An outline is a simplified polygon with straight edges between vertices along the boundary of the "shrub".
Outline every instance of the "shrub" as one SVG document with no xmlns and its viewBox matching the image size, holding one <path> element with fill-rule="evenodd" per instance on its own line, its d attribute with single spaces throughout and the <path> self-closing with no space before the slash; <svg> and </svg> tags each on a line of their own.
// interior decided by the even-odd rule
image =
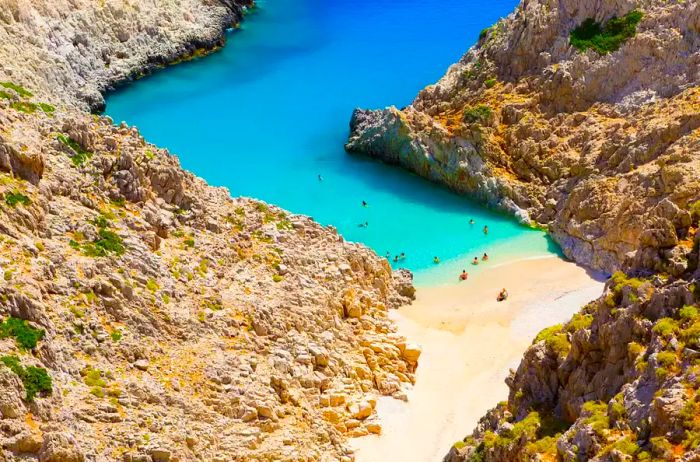
<svg viewBox="0 0 700 462">
<path fill-rule="evenodd" d="M 42 339 L 44 335 L 44 331 L 41 329 L 34 329 L 24 320 L 10 316 L 4 322 L 0 323 L 0 338 L 14 337 L 18 345 L 23 349 L 30 350 L 36 347 L 38 341 Z"/>
<path fill-rule="evenodd" d="M 119 330 L 115 330 L 110 333 L 110 336 L 113 342 L 117 342 L 121 339 L 123 335 L 122 334 Z"/>
<path fill-rule="evenodd" d="M 607 405 L 599 401 L 589 401 L 583 404 L 582 408 L 583 414 L 588 414 L 583 423 L 589 424 L 596 433 L 600 434 L 609 428 L 609 418 L 607 414 Z"/>
<path fill-rule="evenodd" d="M 697 307 L 690 305 L 686 305 L 679 311 L 679 315 L 681 319 L 686 320 L 693 320 L 697 318 L 698 316 L 698 311 Z"/>
<path fill-rule="evenodd" d="M 125 247 L 121 238 L 115 233 L 106 229 L 100 229 L 98 232 L 98 236 L 95 241 L 88 243 L 82 245 L 83 252 L 88 256 L 95 257 L 105 257 L 112 253 L 118 256 L 122 255 L 125 251 Z"/>
<path fill-rule="evenodd" d="M 463 120 L 468 123 L 483 123 L 487 121 L 492 115 L 492 111 L 490 107 L 485 105 L 479 105 L 475 106 L 470 106 L 465 108 L 463 112 Z"/>
<path fill-rule="evenodd" d="M 45 368 L 31 366 L 23 367 L 20 363 L 19 359 L 15 356 L 2 356 L 0 360 L 3 364 L 12 370 L 22 381 L 26 393 L 25 400 L 30 402 L 33 401 L 37 394 L 43 393 L 50 394 L 52 390 L 52 381 Z"/>
<path fill-rule="evenodd" d="M 566 325 L 566 330 L 571 333 L 575 332 L 579 330 L 585 329 L 591 326 L 594 317 L 590 314 L 576 313 L 572 318 Z"/>
<path fill-rule="evenodd" d="M 604 24 L 597 23 L 594 18 L 588 18 L 580 25 L 571 31 L 570 36 L 570 44 L 579 51 L 584 51 L 590 48 L 602 55 L 618 50 L 627 40 L 635 35 L 637 26 L 643 17 L 643 13 L 637 10 L 633 10 L 621 18 L 613 17 Z"/>
<path fill-rule="evenodd" d="M 71 162 L 76 166 L 82 166 L 86 161 L 92 157 L 92 153 L 83 149 L 76 141 L 69 137 L 60 133 L 57 137 L 57 140 L 72 150 L 75 154 L 70 156 Z"/>
<path fill-rule="evenodd" d="M 26 206 L 32 202 L 29 197 L 17 191 L 12 192 L 6 192 L 4 197 L 6 204 L 11 207 L 15 207 L 19 204 Z"/>
<path fill-rule="evenodd" d="M 55 112 L 55 107 L 49 104 L 40 102 L 41 103 L 37 103 L 37 105 L 41 110 L 47 114 L 51 114 L 51 113 Z"/>
<path fill-rule="evenodd" d="M 547 348 L 554 351 L 561 356 L 565 356 L 569 351 L 571 346 L 566 334 L 563 330 L 563 325 L 557 323 L 557 325 L 546 328 L 539 333 L 532 344 L 544 341 Z"/>
<path fill-rule="evenodd" d="M 671 318 L 662 318 L 655 324 L 653 328 L 653 332 L 660 336 L 667 339 L 678 332 L 678 322 Z"/>
<path fill-rule="evenodd" d="M 700 200 L 699 200 L 689 204 L 689 210 L 691 214 L 693 221 L 697 223 L 700 219 Z"/>
<path fill-rule="evenodd" d="M 657 354 L 657 360 L 660 365 L 667 368 L 675 366 L 677 359 L 677 357 L 675 353 L 668 351 L 662 351 Z"/>
<path fill-rule="evenodd" d="M 147 280 L 146 287 L 151 293 L 155 292 L 159 289 L 159 285 L 158 284 L 154 279 L 150 278 Z"/>
<path fill-rule="evenodd" d="M 691 325 L 687 328 L 681 331 L 680 336 L 681 340 L 686 343 L 687 346 L 694 348 L 700 347 L 700 320 Z"/>
<path fill-rule="evenodd" d="M 195 242 L 193 238 L 188 238 L 183 241 L 186 247 L 187 246 L 188 248 L 192 248 L 195 246 Z"/>
<path fill-rule="evenodd" d="M 10 89 L 16 92 L 19 96 L 24 97 L 32 97 L 33 95 L 31 92 L 20 86 L 10 82 L 0 82 L 0 86 Z"/>
<path fill-rule="evenodd" d="M 484 83 L 487 88 L 492 88 L 496 85 L 497 81 L 497 79 L 495 78 L 488 78 Z"/>
<path fill-rule="evenodd" d="M 283 276 L 279 275 L 280 274 L 276 274 L 272 276 L 273 281 L 277 283 L 281 282 L 284 279 Z"/>
<path fill-rule="evenodd" d="M 15 101 L 10 104 L 10 107 L 20 112 L 29 114 L 33 114 L 39 108 L 35 103 L 23 101 Z"/>
</svg>

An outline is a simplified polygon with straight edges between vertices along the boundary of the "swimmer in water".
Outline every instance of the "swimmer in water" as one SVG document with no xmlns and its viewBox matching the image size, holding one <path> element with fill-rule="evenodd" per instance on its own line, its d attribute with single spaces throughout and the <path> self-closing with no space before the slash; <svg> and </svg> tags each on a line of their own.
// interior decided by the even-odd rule
<svg viewBox="0 0 700 462">
<path fill-rule="evenodd" d="M 484 253 L 482 257 L 482 261 L 488 261 L 489 257 L 487 253 Z"/>
<path fill-rule="evenodd" d="M 464 281 L 468 279 L 468 272 L 467 274 L 466 270 L 463 270 L 459 277 L 460 280 Z"/>
<path fill-rule="evenodd" d="M 487 235 L 488 235 L 489 230 L 488 227 L 489 226 L 484 226 L 483 231 L 484 234 Z"/>
<path fill-rule="evenodd" d="M 474 257 L 473 261 L 472 262 L 473 265 L 478 265 L 479 263 L 478 257 Z"/>
<path fill-rule="evenodd" d="M 440 261 L 439 257 L 435 256 L 434 258 L 434 262 L 435 264 L 439 264 L 440 262 Z"/>
</svg>

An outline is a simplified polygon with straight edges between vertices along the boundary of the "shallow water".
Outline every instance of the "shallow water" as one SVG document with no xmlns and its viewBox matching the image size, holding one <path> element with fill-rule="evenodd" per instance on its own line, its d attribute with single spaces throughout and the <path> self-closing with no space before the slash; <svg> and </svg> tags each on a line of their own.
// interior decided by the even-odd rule
<svg viewBox="0 0 700 462">
<path fill-rule="evenodd" d="M 343 147 L 348 131 L 348 123 L 353 107 L 383 107 L 390 104 L 407 105 L 421 88 L 439 78 L 477 38 L 480 30 L 513 10 L 518 0 L 332 0 L 259 0 L 260 7 L 249 15 L 240 30 L 232 32 L 227 46 L 218 53 L 196 61 L 175 66 L 110 94 L 107 100 L 107 115 L 137 126 L 147 139 L 179 155 L 182 165 L 213 184 L 228 187 L 232 194 L 256 197 L 337 227 L 347 240 L 363 242 L 381 254 L 407 254 L 400 265 L 415 271 L 418 284 L 452 283 L 473 256 L 488 252 L 494 262 L 551 254 L 557 249 L 543 233 L 524 228 L 510 218 L 490 211 L 404 171 L 345 154 Z M 491 230 L 487 237 L 480 231 L 486 223 Z M 433 256 L 439 256 L 443 263 L 434 265 Z M 357 225 L 368 222 L 366 229 Z M 474 217 L 476 225 L 467 224 Z"/>
</svg>

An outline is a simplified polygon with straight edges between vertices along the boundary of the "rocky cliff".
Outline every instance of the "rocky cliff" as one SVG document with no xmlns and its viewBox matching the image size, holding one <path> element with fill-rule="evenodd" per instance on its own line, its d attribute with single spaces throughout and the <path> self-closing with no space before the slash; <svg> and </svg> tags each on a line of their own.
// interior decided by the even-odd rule
<svg viewBox="0 0 700 462">
<path fill-rule="evenodd" d="M 161 0 L 152 2 L 139 0 L 0 0 L 0 77 L 3 73 L 7 81 L 20 82 L 48 101 L 73 103 L 84 109 L 98 110 L 104 107 L 103 92 L 114 85 L 138 76 L 182 58 L 203 53 L 224 44 L 224 31 L 237 25 L 247 8 L 253 5 L 253 0 Z"/>
<path fill-rule="evenodd" d="M 700 7 L 697 2 L 657 0 L 523 0 L 514 13 L 483 32 L 478 42 L 438 83 L 423 90 L 408 108 L 372 111 L 358 110 L 353 115 L 347 149 L 397 164 L 517 216 L 524 222 L 547 226 L 566 254 L 582 264 L 612 273 L 616 270 L 664 271 L 677 276 L 685 271 L 692 234 L 689 206 L 700 198 L 698 143 L 699 113 Z"/>
<path fill-rule="evenodd" d="M 412 382 L 420 351 L 395 333 L 386 311 L 411 301 L 413 293 L 409 274 L 392 272 L 387 262 L 363 246 L 347 243 L 333 230 L 261 202 L 231 197 L 225 189 L 211 187 L 181 168 L 175 156 L 144 141 L 137 130 L 82 111 L 100 106 L 102 89 L 161 63 L 190 55 L 193 50 L 220 43 L 224 29 L 237 21 L 246 2 L 193 0 L 159 1 L 56 2 L 0 0 L 0 461 L 39 460 L 43 462 L 232 460 L 317 461 L 352 460 L 344 438 L 381 432 L 374 413 L 375 398 L 381 394 L 404 398 L 403 387 Z"/>
<path fill-rule="evenodd" d="M 700 461 L 700 315 L 697 283 L 657 276 L 647 279 L 631 279 L 618 272 L 609 282 L 603 297 L 587 306 L 567 323 L 546 329 L 537 336 L 520 365 L 507 380 L 510 391 L 508 399 L 481 419 L 473 434 L 455 444 L 446 458 L 445 462 L 524 461 L 685 461 Z M 690 257 L 697 260 L 697 250 Z"/>
</svg>

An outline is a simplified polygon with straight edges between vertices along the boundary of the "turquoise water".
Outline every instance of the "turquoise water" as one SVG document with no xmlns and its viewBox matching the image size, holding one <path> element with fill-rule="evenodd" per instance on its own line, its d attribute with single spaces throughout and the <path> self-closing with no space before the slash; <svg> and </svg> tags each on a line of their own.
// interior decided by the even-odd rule
<svg viewBox="0 0 700 462">
<path fill-rule="evenodd" d="M 147 139 L 179 155 L 183 166 L 215 185 L 228 187 L 232 194 L 256 197 L 337 227 L 347 240 L 365 243 L 381 255 L 406 253 L 399 265 L 415 271 L 418 284 L 453 282 L 468 260 L 487 251 L 493 261 L 550 254 L 557 251 L 543 233 L 524 228 L 509 217 L 496 214 L 406 172 L 375 162 L 346 155 L 343 149 L 352 108 L 407 104 L 423 86 L 437 80 L 477 38 L 480 30 L 513 10 L 518 0 L 272 0 L 260 0 L 260 7 L 249 15 L 240 30 L 232 32 L 226 47 L 220 52 L 200 60 L 175 66 L 108 95 L 106 112 L 115 120 L 138 126 Z M 485 223 L 491 230 L 487 237 L 481 231 Z M 433 263 L 434 255 L 443 260 L 439 266 Z M 471 217 L 477 222 L 473 227 L 467 223 Z M 368 222 L 366 229 L 357 225 Z"/>
</svg>

